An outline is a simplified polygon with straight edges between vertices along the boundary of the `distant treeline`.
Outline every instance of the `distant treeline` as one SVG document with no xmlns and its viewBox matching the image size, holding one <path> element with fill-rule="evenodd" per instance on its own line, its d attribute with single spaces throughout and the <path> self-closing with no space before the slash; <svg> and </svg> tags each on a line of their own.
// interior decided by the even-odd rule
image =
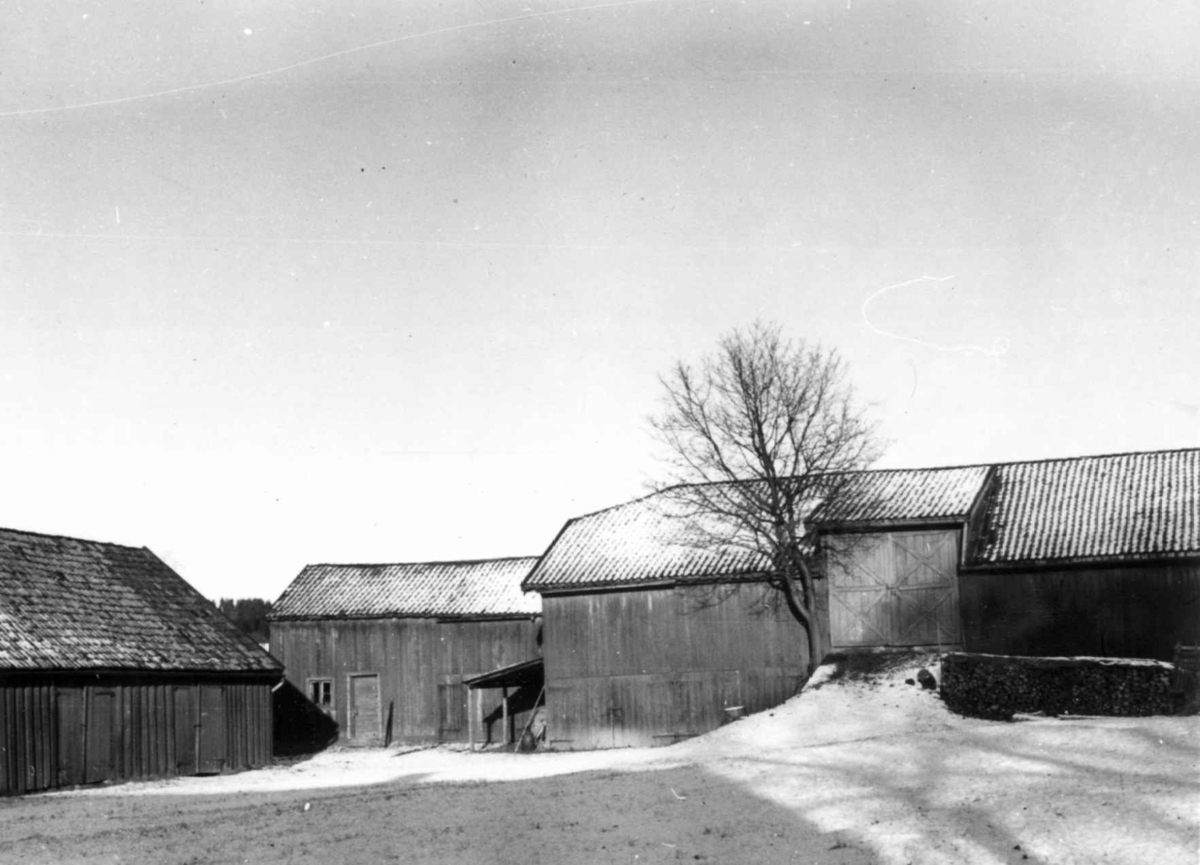
<svg viewBox="0 0 1200 865">
<path fill-rule="evenodd" d="M 264 643 L 269 641 L 269 627 L 266 617 L 271 608 L 271 602 L 264 599 L 254 598 L 234 599 L 221 597 L 217 602 L 218 609 L 245 633 L 251 636 L 256 642 Z"/>
</svg>

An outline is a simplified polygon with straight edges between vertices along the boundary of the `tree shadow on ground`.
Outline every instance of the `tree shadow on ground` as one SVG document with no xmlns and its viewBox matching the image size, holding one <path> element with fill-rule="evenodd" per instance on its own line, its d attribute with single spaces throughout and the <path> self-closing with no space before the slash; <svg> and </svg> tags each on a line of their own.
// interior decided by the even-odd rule
<svg viewBox="0 0 1200 865">
<path fill-rule="evenodd" d="M 1200 844 L 1200 829 L 1187 807 L 1200 795 L 1200 780 L 1185 770 L 1198 759 L 1197 739 L 1183 731 L 1131 724 L 1107 726 L 1100 736 L 1084 735 L 1080 723 L 1048 720 L 1016 725 L 984 721 L 923 735 L 899 735 L 759 756 L 757 772 L 741 773 L 746 784 L 802 815 L 823 815 L 823 828 L 843 827 L 855 841 L 895 861 L 1093 862 L 1189 861 Z"/>
<path fill-rule="evenodd" d="M 630 863 L 817 863 L 821 865 L 867 865 L 879 859 L 843 831 L 829 832 L 740 786 L 696 766 L 651 771 L 591 772 L 512 782 L 424 783 L 430 776 L 414 775 L 397 782 L 366 787 L 240 794 L 235 797 L 185 796 L 102 799 L 48 797 L 16 803 L 18 809 L 0 813 L 0 832 L 10 839 L 5 852 L 26 863 L 139 861 L 169 864 L 245 860 L 266 864 L 309 861 L 429 863 L 433 865 L 512 865 Z M 44 832 L 51 821 L 64 831 Z"/>
</svg>

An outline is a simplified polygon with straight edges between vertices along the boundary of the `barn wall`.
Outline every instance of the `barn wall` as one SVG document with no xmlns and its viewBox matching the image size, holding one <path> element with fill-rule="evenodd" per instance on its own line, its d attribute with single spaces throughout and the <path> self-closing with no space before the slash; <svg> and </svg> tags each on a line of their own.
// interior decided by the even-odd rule
<svg viewBox="0 0 1200 865">
<path fill-rule="evenodd" d="M 152 674 L 83 676 L 20 674 L 0 678 L 0 794 L 14 794 L 94 782 L 154 778 L 202 772 L 231 772 L 269 764 L 272 746 L 271 682 Z"/>
<path fill-rule="evenodd" d="M 440 625 L 439 702 L 442 709 L 439 719 L 439 742 L 466 742 L 469 738 L 469 694 L 461 680 L 540 657 L 539 636 L 541 621 L 514 620 L 502 621 L 449 622 Z M 502 693 L 501 689 L 481 689 L 477 705 L 480 709 L 481 737 L 483 741 L 500 742 L 505 740 L 503 726 Z M 523 688 L 508 693 L 510 737 L 518 737 L 528 720 L 538 696 L 531 688 Z"/>
<path fill-rule="evenodd" d="M 467 740 L 467 693 L 461 679 L 538 657 L 537 635 L 539 624 L 531 619 L 440 623 L 432 619 L 395 618 L 366 620 L 281 621 L 272 623 L 272 653 L 286 665 L 287 680 L 306 695 L 311 678 L 332 678 L 334 717 L 344 738 L 350 736 L 349 690 L 351 674 L 378 673 L 381 731 L 379 739 L 363 739 L 364 744 L 392 741 L 411 743 Z M 487 691 L 482 702 L 483 715 L 489 716 L 498 707 L 499 693 Z"/>
<path fill-rule="evenodd" d="M 1200 561 L 1166 564 L 1149 564 L 1123 567 L 1059 569 L 960 574 L 960 593 L 966 651 L 972 652 L 1020 655 L 1085 655 L 1119 657 L 1139 657 L 1171 660 L 1175 643 L 1200 644 Z"/>
<path fill-rule="evenodd" d="M 805 677 L 808 658 L 805 633 L 774 591 L 760 583 L 720 586 L 543 596 L 548 745 L 555 748 L 580 749 L 666 744 L 711 730 L 723 723 L 725 707 L 740 706 L 751 712 L 774 706 L 793 695 Z"/>
</svg>

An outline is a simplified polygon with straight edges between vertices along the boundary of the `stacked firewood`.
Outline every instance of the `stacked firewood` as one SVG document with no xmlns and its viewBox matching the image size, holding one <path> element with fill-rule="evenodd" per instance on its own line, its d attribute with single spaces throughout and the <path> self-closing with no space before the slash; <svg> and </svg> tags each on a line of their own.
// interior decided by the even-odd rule
<svg viewBox="0 0 1200 865">
<path fill-rule="evenodd" d="M 958 714 L 991 719 L 1011 720 L 1015 713 L 1039 713 L 1047 715 L 1108 715 L 1135 716 L 1172 713 L 1174 709 L 1171 691 L 1171 665 L 1162 662 L 1138 659 L 1020 657 L 955 653 L 943 657 L 941 694 L 947 705 Z"/>
</svg>

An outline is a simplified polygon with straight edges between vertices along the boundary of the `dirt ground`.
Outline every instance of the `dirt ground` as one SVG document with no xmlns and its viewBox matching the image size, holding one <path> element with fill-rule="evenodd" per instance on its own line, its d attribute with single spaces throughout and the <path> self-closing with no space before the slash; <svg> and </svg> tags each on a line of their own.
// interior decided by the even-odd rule
<svg viewBox="0 0 1200 865">
<path fill-rule="evenodd" d="M 239 775 L 132 784 L 0 800 L 0 861 L 16 863 L 513 863 L 898 863 L 1200 863 L 1200 718 L 1026 718 L 1007 724 L 952 716 L 934 694 L 903 683 L 917 668 L 908 659 L 905 666 L 864 675 L 827 666 L 789 703 L 676 746 L 647 750 L 518 754 L 443 748 L 414 751 L 333 749 L 306 760 Z"/>
</svg>

